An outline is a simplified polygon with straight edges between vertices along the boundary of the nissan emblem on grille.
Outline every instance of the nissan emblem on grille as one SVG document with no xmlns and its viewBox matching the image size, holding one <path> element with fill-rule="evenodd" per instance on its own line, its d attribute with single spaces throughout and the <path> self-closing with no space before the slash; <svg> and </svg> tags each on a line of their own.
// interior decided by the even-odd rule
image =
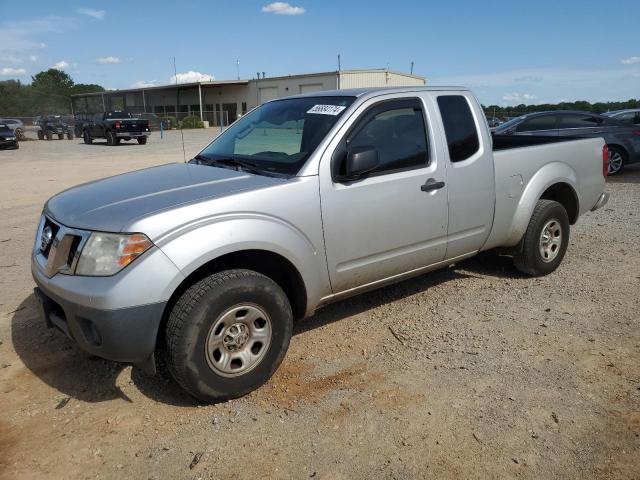
<svg viewBox="0 0 640 480">
<path fill-rule="evenodd" d="M 52 229 L 48 224 L 43 230 L 41 237 L 41 251 L 45 251 L 50 244 L 53 238 L 53 231 Z"/>
</svg>

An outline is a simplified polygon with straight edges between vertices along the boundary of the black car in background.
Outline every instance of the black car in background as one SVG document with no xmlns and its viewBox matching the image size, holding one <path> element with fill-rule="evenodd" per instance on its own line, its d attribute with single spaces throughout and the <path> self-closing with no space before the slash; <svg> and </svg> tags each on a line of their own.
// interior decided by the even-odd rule
<svg viewBox="0 0 640 480">
<path fill-rule="evenodd" d="M 19 145 L 16 135 L 12 129 L 8 125 L 4 124 L 0 124 L 0 149 L 7 149 L 5 148 L 18 149 Z"/>
<path fill-rule="evenodd" d="M 494 132 L 497 135 L 561 136 L 566 136 L 579 138 L 592 137 L 603 137 L 609 149 L 609 175 L 617 174 L 628 164 L 640 162 L 640 128 L 634 125 L 622 123 L 607 116 L 577 111 L 554 111 L 527 114 L 509 121 L 496 128 Z"/>
<path fill-rule="evenodd" d="M 146 120 L 148 120 L 150 129 L 154 131 L 156 130 L 160 130 L 161 126 L 164 131 L 170 129 L 170 122 L 168 119 L 164 119 L 160 117 L 154 113 L 140 113 L 134 115 L 137 117 Z"/>
</svg>

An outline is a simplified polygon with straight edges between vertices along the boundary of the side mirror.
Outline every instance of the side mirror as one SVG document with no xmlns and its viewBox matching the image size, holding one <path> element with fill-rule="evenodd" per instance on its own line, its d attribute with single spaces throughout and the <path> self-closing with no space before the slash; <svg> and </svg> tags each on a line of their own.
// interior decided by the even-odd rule
<svg viewBox="0 0 640 480">
<path fill-rule="evenodd" d="M 345 178 L 351 180 L 359 178 L 360 176 L 377 168 L 380 165 L 378 152 L 373 146 L 363 146 L 351 148 L 347 155 L 345 169 Z"/>
</svg>

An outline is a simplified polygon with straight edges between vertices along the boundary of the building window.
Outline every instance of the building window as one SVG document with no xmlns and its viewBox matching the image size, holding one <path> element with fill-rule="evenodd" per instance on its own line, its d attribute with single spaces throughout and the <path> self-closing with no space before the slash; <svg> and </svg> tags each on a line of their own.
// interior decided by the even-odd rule
<svg viewBox="0 0 640 480">
<path fill-rule="evenodd" d="M 241 110 L 242 114 L 243 115 L 247 113 L 247 102 L 242 102 L 242 106 Z"/>
</svg>

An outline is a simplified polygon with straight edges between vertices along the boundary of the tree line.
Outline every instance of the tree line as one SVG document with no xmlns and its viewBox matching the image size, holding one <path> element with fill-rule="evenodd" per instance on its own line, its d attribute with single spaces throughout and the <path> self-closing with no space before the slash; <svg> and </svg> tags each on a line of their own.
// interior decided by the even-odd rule
<svg viewBox="0 0 640 480">
<path fill-rule="evenodd" d="M 31 84 L 24 84 L 17 80 L 0 81 L 0 117 L 21 117 L 51 114 L 58 114 L 63 115 L 71 113 L 71 95 L 105 90 L 102 86 L 94 84 L 76 84 L 68 73 L 55 69 L 50 69 L 33 75 Z"/>
<path fill-rule="evenodd" d="M 528 113 L 559 110 L 573 110 L 586 111 L 596 113 L 604 113 L 610 111 L 626 109 L 640 109 L 640 99 L 630 99 L 625 101 L 601 102 L 591 103 L 587 101 L 563 102 L 555 104 L 543 104 L 527 105 L 523 104 L 505 107 L 496 105 L 482 106 L 487 115 L 501 118 L 519 116 Z"/>
</svg>

